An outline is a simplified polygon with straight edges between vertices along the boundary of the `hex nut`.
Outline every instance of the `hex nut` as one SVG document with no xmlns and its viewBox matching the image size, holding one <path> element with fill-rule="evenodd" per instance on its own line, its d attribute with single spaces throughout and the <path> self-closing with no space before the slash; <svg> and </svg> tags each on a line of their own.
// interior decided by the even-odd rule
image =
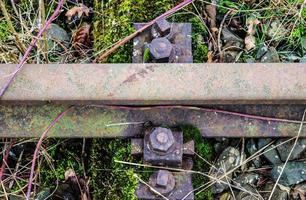
<svg viewBox="0 0 306 200">
<path fill-rule="evenodd" d="M 153 130 L 149 137 L 149 142 L 153 150 L 158 152 L 162 152 L 164 153 L 168 151 L 173 145 L 175 141 L 171 130 L 170 129 L 158 127 Z"/>
<path fill-rule="evenodd" d="M 169 62 L 169 59 L 173 51 L 173 47 L 171 43 L 167 38 L 162 37 L 160 38 L 153 39 L 149 46 L 151 56 L 154 59 L 158 62 Z"/>
<path fill-rule="evenodd" d="M 155 25 L 157 30 L 160 34 L 162 36 L 164 36 L 170 33 L 171 27 L 171 25 L 166 19 L 162 18 L 164 19 L 160 19 L 156 21 Z"/>
</svg>

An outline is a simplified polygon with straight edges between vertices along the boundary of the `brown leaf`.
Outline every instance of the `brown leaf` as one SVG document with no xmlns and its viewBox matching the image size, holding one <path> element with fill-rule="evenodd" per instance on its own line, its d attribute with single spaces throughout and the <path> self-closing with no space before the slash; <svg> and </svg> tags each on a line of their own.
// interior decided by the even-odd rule
<svg viewBox="0 0 306 200">
<path fill-rule="evenodd" d="M 79 27 L 77 31 L 73 34 L 72 45 L 78 54 L 82 56 L 85 56 L 89 49 L 91 48 L 92 44 L 92 40 L 91 25 L 86 23 L 85 23 L 80 27 Z"/>
<path fill-rule="evenodd" d="M 209 18 L 210 24 L 210 28 L 212 28 L 216 27 L 216 6 L 214 5 L 207 5 L 205 8 L 206 11 L 208 16 L 210 19 Z"/>
<path fill-rule="evenodd" d="M 255 26 L 259 24 L 261 22 L 258 19 L 254 18 L 249 18 L 246 20 L 247 28 L 248 26 L 247 31 L 247 36 L 245 38 L 245 47 L 248 51 L 249 50 L 255 47 L 256 45 L 256 40 L 254 36 L 255 32 Z"/>
<path fill-rule="evenodd" d="M 245 48 L 248 50 L 249 50 L 255 47 L 256 45 L 255 46 L 256 41 L 255 37 L 253 35 L 249 35 L 245 37 L 245 42 L 244 40 L 245 44 Z"/>
<path fill-rule="evenodd" d="M 209 51 L 207 55 L 207 63 L 213 63 L 213 55 L 212 51 Z"/>
<path fill-rule="evenodd" d="M 76 17 L 80 18 L 85 15 L 86 16 L 88 17 L 90 12 L 90 9 L 86 6 L 82 4 L 79 5 L 81 6 L 76 6 L 67 11 L 65 15 L 68 19 L 70 21 L 71 21 L 73 17 L 78 16 Z"/>
<path fill-rule="evenodd" d="M 66 182 L 69 178 L 76 177 L 76 175 L 73 169 L 67 169 L 69 170 L 65 171 L 65 180 Z"/>
<path fill-rule="evenodd" d="M 260 22 L 258 19 L 254 18 L 250 18 L 246 20 L 247 28 L 247 33 L 250 35 L 254 35 L 255 33 L 255 26 L 259 24 Z"/>
<path fill-rule="evenodd" d="M 299 199 L 304 200 L 306 200 L 306 184 L 300 184 L 294 187 L 296 188 L 293 189 L 293 193 L 292 194 L 295 199 L 301 198 Z"/>
</svg>

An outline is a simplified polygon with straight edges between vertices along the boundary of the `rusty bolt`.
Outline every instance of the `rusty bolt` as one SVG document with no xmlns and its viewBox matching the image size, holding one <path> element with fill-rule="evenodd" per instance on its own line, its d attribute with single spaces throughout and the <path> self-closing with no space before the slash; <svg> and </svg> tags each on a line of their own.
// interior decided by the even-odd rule
<svg viewBox="0 0 306 200">
<path fill-rule="evenodd" d="M 150 134 L 149 141 L 151 146 L 154 151 L 161 152 L 167 152 L 173 145 L 175 141 L 171 130 L 166 128 L 162 128 L 161 127 L 154 129 L 152 133 Z"/>
<path fill-rule="evenodd" d="M 169 171 L 165 170 L 159 170 L 157 176 L 156 181 L 156 185 L 159 187 L 166 188 L 168 184 L 168 183 L 173 176 Z"/>
<path fill-rule="evenodd" d="M 159 38 L 153 39 L 149 46 L 150 52 L 153 58 L 154 59 L 158 62 L 169 62 L 169 59 L 173 51 L 173 47 L 169 40 L 167 38 L 163 37 Z"/>
<path fill-rule="evenodd" d="M 159 171 L 154 173 L 150 178 L 149 183 L 153 188 L 162 194 L 166 195 L 168 194 L 174 189 L 175 185 L 175 178 L 173 174 L 170 171 L 166 170 L 159 170 Z"/>
<path fill-rule="evenodd" d="M 160 34 L 161 36 L 165 36 L 170 33 L 171 26 L 169 22 L 166 19 L 162 18 L 164 19 L 160 19 L 156 21 L 155 26 L 157 30 Z"/>
</svg>

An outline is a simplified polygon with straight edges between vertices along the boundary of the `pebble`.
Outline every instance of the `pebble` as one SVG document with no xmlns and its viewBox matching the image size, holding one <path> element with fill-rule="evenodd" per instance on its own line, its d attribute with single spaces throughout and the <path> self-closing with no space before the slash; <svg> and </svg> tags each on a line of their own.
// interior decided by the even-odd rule
<svg viewBox="0 0 306 200">
<path fill-rule="evenodd" d="M 285 168 L 279 181 L 279 183 L 285 186 L 289 186 L 293 185 L 298 184 L 306 180 L 306 162 L 297 162 L 293 161 L 287 163 Z M 280 173 L 284 164 L 280 164 L 273 167 L 273 168 L 271 171 L 271 176 L 274 181 L 276 181 L 277 180 Z"/>
</svg>

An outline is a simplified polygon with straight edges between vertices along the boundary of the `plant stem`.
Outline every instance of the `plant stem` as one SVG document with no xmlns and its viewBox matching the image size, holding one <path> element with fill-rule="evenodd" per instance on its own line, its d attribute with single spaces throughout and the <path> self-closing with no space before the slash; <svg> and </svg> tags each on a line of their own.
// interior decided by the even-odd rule
<svg viewBox="0 0 306 200">
<path fill-rule="evenodd" d="M 18 49 L 23 53 L 21 54 L 25 54 L 26 50 L 25 46 L 24 46 L 19 37 L 18 34 L 15 29 L 8 13 L 4 2 L 3 0 L 0 0 L 0 6 L 3 14 L 8 24 L 10 30 L 14 36 L 17 44 Z"/>
</svg>

